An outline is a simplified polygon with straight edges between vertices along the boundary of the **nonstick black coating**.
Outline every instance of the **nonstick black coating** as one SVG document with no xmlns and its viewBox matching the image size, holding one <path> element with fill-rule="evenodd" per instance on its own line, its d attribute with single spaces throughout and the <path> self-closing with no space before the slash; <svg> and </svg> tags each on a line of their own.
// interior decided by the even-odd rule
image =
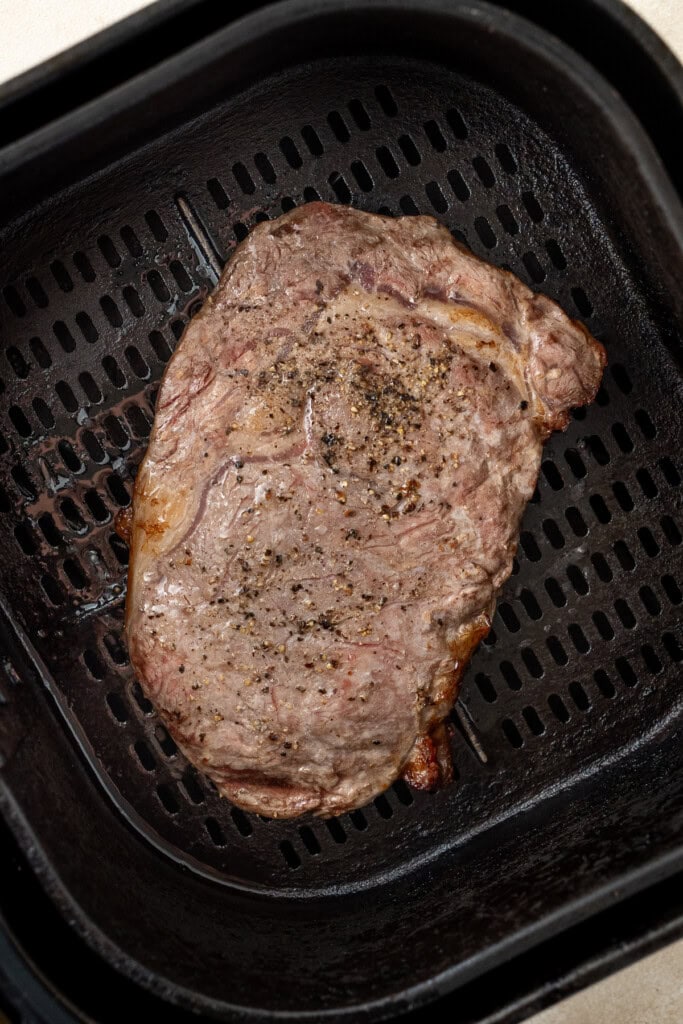
<svg viewBox="0 0 683 1024">
<path fill-rule="evenodd" d="M 568 896 L 593 896 L 624 873 L 671 856 L 677 844 L 665 750 L 675 732 L 680 696 L 681 630 L 680 378 L 667 283 L 650 258 L 659 226 L 635 180 L 619 183 L 619 170 L 639 160 L 617 133 L 594 167 L 586 163 L 587 133 L 598 147 L 609 143 L 610 119 L 547 59 L 499 24 L 451 11 L 451 64 L 405 55 L 407 30 L 396 4 L 394 49 L 368 58 L 340 31 L 346 52 L 331 56 L 329 34 L 303 37 L 311 59 L 265 75 L 243 91 L 194 78 L 187 109 L 206 103 L 207 114 L 180 124 L 172 101 L 159 109 L 174 131 L 131 152 L 101 152 L 97 174 L 38 206 L 4 231 L 5 276 L 0 313 L 3 376 L 0 486 L 2 585 L 7 616 L 26 639 L 34 662 L 105 801 L 128 822 L 122 857 L 139 877 L 128 909 L 103 836 L 82 820 L 71 836 L 70 895 L 119 951 L 122 966 L 166 978 L 169 996 L 225 1014 L 227 1005 L 302 1012 L 377 1003 L 369 1013 L 389 1012 L 437 990 L 429 980 L 474 956 L 481 970 L 496 947 L 559 912 L 581 913 Z M 456 782 L 437 794 L 416 794 L 400 783 L 363 810 L 329 821 L 271 822 L 232 808 L 182 757 L 133 678 L 121 636 L 127 551 L 112 529 L 116 511 L 127 504 L 152 421 L 155 395 L 164 364 L 231 251 L 255 223 L 317 197 L 389 214 L 434 214 L 479 255 L 511 270 L 581 319 L 607 347 L 609 366 L 596 403 L 547 444 L 537 492 L 525 517 L 514 573 L 501 595 L 493 631 L 469 669 L 454 720 Z M 41 791 L 27 786 L 16 735 L 7 754 L 6 782 L 63 880 L 66 837 L 45 832 L 51 786 L 68 818 L 74 810 L 56 770 Z M 539 101 L 521 106 L 491 82 L 516 70 L 535 81 Z M 659 257 L 672 275 L 681 252 L 670 237 Z M 149 858 L 161 865 L 159 882 L 150 881 Z M 244 79 L 255 77 L 244 45 Z M 78 160 L 66 168 L 77 181 Z"/>
</svg>

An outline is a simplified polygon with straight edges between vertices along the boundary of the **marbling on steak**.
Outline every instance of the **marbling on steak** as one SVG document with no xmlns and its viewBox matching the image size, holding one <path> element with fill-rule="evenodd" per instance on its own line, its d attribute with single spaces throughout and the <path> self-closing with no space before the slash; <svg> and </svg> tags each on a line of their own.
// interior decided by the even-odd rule
<svg viewBox="0 0 683 1024">
<path fill-rule="evenodd" d="M 152 438 L 135 487 L 127 613 L 129 651 L 138 676 L 182 750 L 236 805 L 268 816 L 333 815 L 363 805 L 401 775 L 415 786 L 431 787 L 449 779 L 451 770 L 445 723 L 472 652 L 489 627 L 496 594 L 510 573 L 521 516 L 537 480 L 543 439 L 567 424 L 569 408 L 593 399 L 606 361 L 602 347 L 552 301 L 533 293 L 513 275 L 479 261 L 431 217 L 386 218 L 316 202 L 256 227 L 231 258 L 216 290 L 187 329 L 163 377 Z"/>
</svg>

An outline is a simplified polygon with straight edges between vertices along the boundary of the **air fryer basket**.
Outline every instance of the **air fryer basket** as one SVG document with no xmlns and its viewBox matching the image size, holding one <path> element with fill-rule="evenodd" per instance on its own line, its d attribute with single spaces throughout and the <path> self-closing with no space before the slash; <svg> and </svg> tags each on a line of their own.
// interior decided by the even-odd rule
<svg viewBox="0 0 683 1024">
<path fill-rule="evenodd" d="M 2 231 L 4 274 L 0 318 L 3 394 L 0 483 L 2 611 L 24 651 L 6 660 L 0 715 L 0 803 L 52 895 L 89 942 L 118 968 L 173 1002 L 212 1013 L 385 1016 L 448 989 L 680 867 L 681 473 L 680 469 L 681 377 L 674 296 L 681 273 L 680 209 L 639 126 L 589 67 L 531 25 L 480 4 L 295 2 L 253 15 L 3 155 L 4 208 L 15 212 Z M 501 596 L 492 632 L 470 666 L 454 717 L 456 782 L 437 794 L 417 794 L 400 782 L 365 809 L 328 821 L 274 822 L 233 809 L 182 757 L 133 678 L 122 637 L 127 550 L 112 528 L 117 509 L 125 506 L 148 437 L 159 379 L 175 345 L 238 241 L 259 221 L 318 197 L 390 214 L 433 213 L 479 255 L 510 269 L 584 321 L 606 346 L 610 364 L 596 402 L 547 444 L 537 491 L 525 517 L 514 573 Z"/>
</svg>

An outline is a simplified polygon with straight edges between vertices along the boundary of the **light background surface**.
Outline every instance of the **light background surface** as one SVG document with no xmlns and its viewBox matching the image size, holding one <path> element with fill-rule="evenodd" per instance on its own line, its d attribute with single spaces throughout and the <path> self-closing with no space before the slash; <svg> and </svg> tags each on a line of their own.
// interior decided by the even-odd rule
<svg viewBox="0 0 683 1024">
<path fill-rule="evenodd" d="M 0 82 L 8 79 L 149 4 L 149 0 L 0 0 L 0 24 L 2 44 L 0 48 Z M 683 61 L 683 0 L 628 0 L 629 4 L 663 37 L 670 47 Z M 573 0 L 547 0 L 551 3 L 565 4 L 570 12 Z"/>
<path fill-rule="evenodd" d="M 592 986 L 532 1018 L 527 1024 L 683 1024 L 683 939 Z M 0 82 L 7 80 L 147 5 L 149 0 L 8 0 L 0 0 Z M 683 0 L 629 0 L 629 4 L 657 31 L 683 62 Z M 573 0 L 547 0 L 566 4 L 569 10 Z"/>
</svg>

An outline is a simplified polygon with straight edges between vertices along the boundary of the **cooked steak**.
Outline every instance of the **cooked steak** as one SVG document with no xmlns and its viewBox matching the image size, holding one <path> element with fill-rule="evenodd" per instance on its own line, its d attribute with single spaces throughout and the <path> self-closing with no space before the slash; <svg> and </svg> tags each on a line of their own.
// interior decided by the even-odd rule
<svg viewBox="0 0 683 1024">
<path fill-rule="evenodd" d="M 521 515 L 535 487 L 544 437 L 567 424 L 569 408 L 593 399 L 605 363 L 603 348 L 547 298 L 534 294 L 512 275 L 477 260 L 430 217 L 386 218 L 316 202 L 256 227 L 230 260 L 215 292 L 188 327 L 162 380 L 152 437 L 135 486 L 126 630 L 133 666 L 182 750 L 237 806 L 269 816 L 330 815 L 359 807 L 403 775 L 414 786 L 433 787 L 451 776 L 446 723 L 466 664 L 488 629 L 497 591 L 510 574 Z"/>
</svg>

